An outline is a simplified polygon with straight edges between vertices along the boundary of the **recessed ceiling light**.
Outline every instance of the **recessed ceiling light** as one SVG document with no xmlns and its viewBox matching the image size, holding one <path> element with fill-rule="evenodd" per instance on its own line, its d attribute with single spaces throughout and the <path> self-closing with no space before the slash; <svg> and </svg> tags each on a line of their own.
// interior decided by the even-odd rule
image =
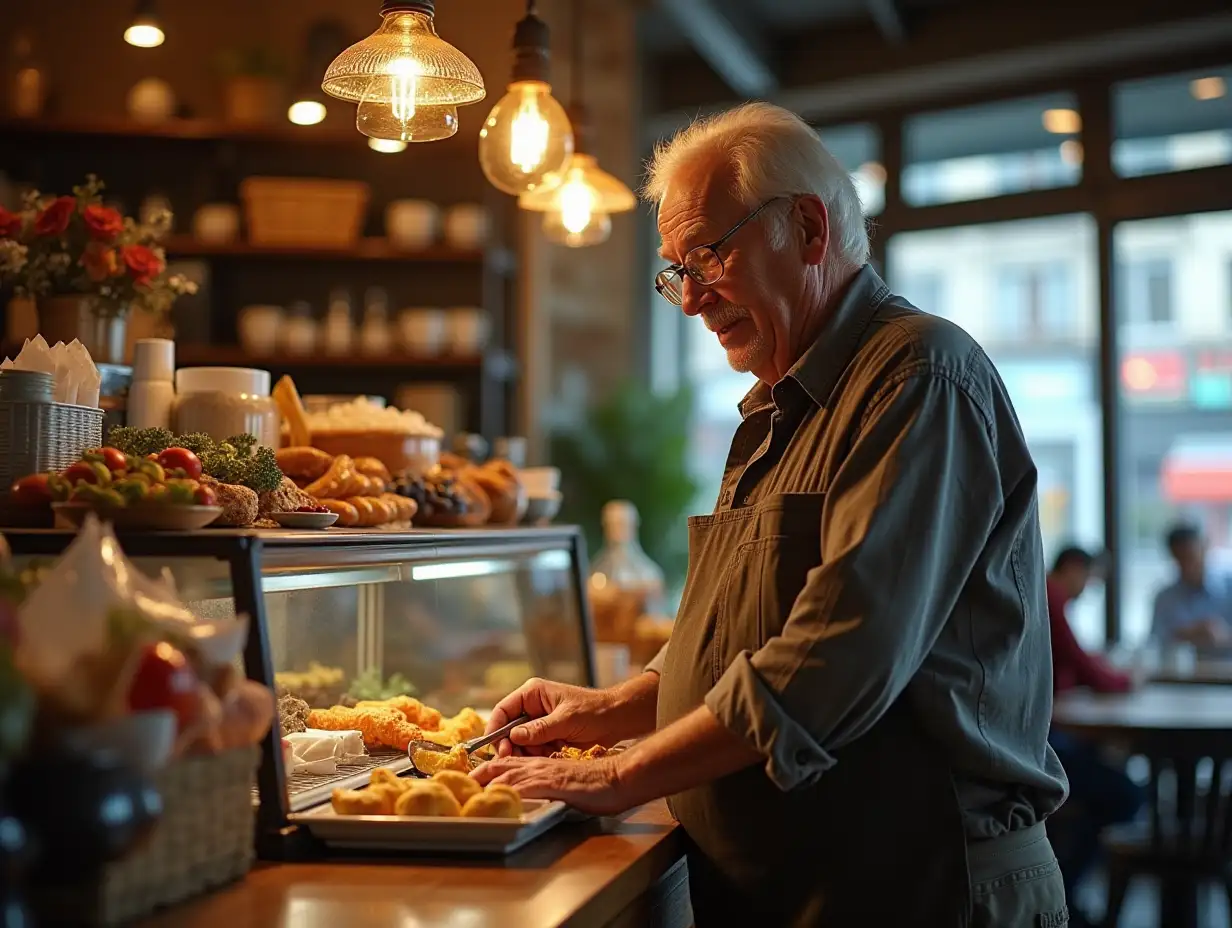
<svg viewBox="0 0 1232 928">
<path fill-rule="evenodd" d="M 1218 99 L 1226 95 L 1227 91 L 1225 79 L 1220 76 L 1210 76 L 1191 80 L 1190 85 L 1190 93 L 1196 100 L 1203 101 Z"/>
<path fill-rule="evenodd" d="M 1042 123 L 1047 132 L 1058 134 L 1077 134 L 1081 129 L 1082 125 L 1080 115 L 1076 110 L 1063 108 L 1045 110 L 1042 115 Z"/>
</svg>

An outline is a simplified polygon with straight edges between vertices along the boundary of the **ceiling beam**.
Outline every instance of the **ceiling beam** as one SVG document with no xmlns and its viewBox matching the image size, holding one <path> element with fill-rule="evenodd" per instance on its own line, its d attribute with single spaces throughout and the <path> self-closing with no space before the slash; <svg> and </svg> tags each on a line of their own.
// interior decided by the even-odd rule
<svg viewBox="0 0 1232 928">
<path fill-rule="evenodd" d="M 770 62 L 769 43 L 757 24 L 734 8 L 720 9 L 718 0 L 661 0 L 661 5 L 683 35 L 687 37 L 698 53 L 732 90 L 742 97 L 763 97 L 777 89 L 780 83 Z"/>
<path fill-rule="evenodd" d="M 907 27 L 903 11 L 898 0 L 866 0 L 867 9 L 878 29 L 887 41 L 892 44 L 903 44 L 907 39 Z"/>
</svg>

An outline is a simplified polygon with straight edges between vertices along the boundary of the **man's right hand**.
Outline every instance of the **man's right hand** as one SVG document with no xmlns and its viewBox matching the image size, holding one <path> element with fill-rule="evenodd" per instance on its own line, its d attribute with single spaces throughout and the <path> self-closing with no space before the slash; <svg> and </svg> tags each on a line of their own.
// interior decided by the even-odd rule
<svg viewBox="0 0 1232 928">
<path fill-rule="evenodd" d="M 533 678 L 502 700 L 493 711 L 485 731 L 492 732 L 522 714 L 530 715 L 532 720 L 516 728 L 496 747 L 501 756 L 517 753 L 536 755 L 550 754 L 566 745 L 584 749 L 599 744 L 608 746 L 653 729 L 658 677 L 654 674 L 644 674 L 639 678 L 609 689 L 597 690 Z"/>
</svg>

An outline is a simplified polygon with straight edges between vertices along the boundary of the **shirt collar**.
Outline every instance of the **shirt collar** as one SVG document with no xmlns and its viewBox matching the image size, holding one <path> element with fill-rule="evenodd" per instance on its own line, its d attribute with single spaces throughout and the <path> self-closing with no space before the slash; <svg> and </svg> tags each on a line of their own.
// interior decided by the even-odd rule
<svg viewBox="0 0 1232 928">
<path fill-rule="evenodd" d="M 772 387 L 759 380 L 740 402 L 738 407 L 742 418 L 772 402 L 781 407 L 789 381 L 795 384 L 818 406 L 825 406 L 836 382 L 855 354 L 863 334 L 875 311 L 890 293 L 889 288 L 871 265 L 867 263 L 852 279 L 834 311 L 813 343 L 790 369 L 781 381 Z"/>
</svg>

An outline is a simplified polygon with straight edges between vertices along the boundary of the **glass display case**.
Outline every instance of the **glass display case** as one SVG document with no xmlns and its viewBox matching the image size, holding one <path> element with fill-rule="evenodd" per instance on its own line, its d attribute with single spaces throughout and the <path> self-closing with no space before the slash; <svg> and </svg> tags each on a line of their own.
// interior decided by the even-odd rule
<svg viewBox="0 0 1232 928">
<path fill-rule="evenodd" d="M 175 535 L 121 534 L 122 548 L 140 569 L 149 573 L 170 572 L 187 607 L 202 617 L 245 613 L 253 617 L 244 658 L 246 675 L 319 710 L 354 707 L 361 701 L 410 695 L 448 718 L 470 708 L 482 712 L 533 675 L 589 686 L 595 684 L 591 630 L 584 592 L 585 545 L 575 528 L 389 533 L 210 531 Z M 265 857 L 292 856 L 297 843 L 289 815 L 327 800 L 332 789 L 364 782 L 378 764 L 398 771 L 410 765 L 404 752 L 380 747 L 330 773 L 288 772 L 278 724 L 265 741 L 259 777 L 258 851 Z M 16 559 L 57 555 L 74 537 L 62 531 L 5 532 Z"/>
</svg>

